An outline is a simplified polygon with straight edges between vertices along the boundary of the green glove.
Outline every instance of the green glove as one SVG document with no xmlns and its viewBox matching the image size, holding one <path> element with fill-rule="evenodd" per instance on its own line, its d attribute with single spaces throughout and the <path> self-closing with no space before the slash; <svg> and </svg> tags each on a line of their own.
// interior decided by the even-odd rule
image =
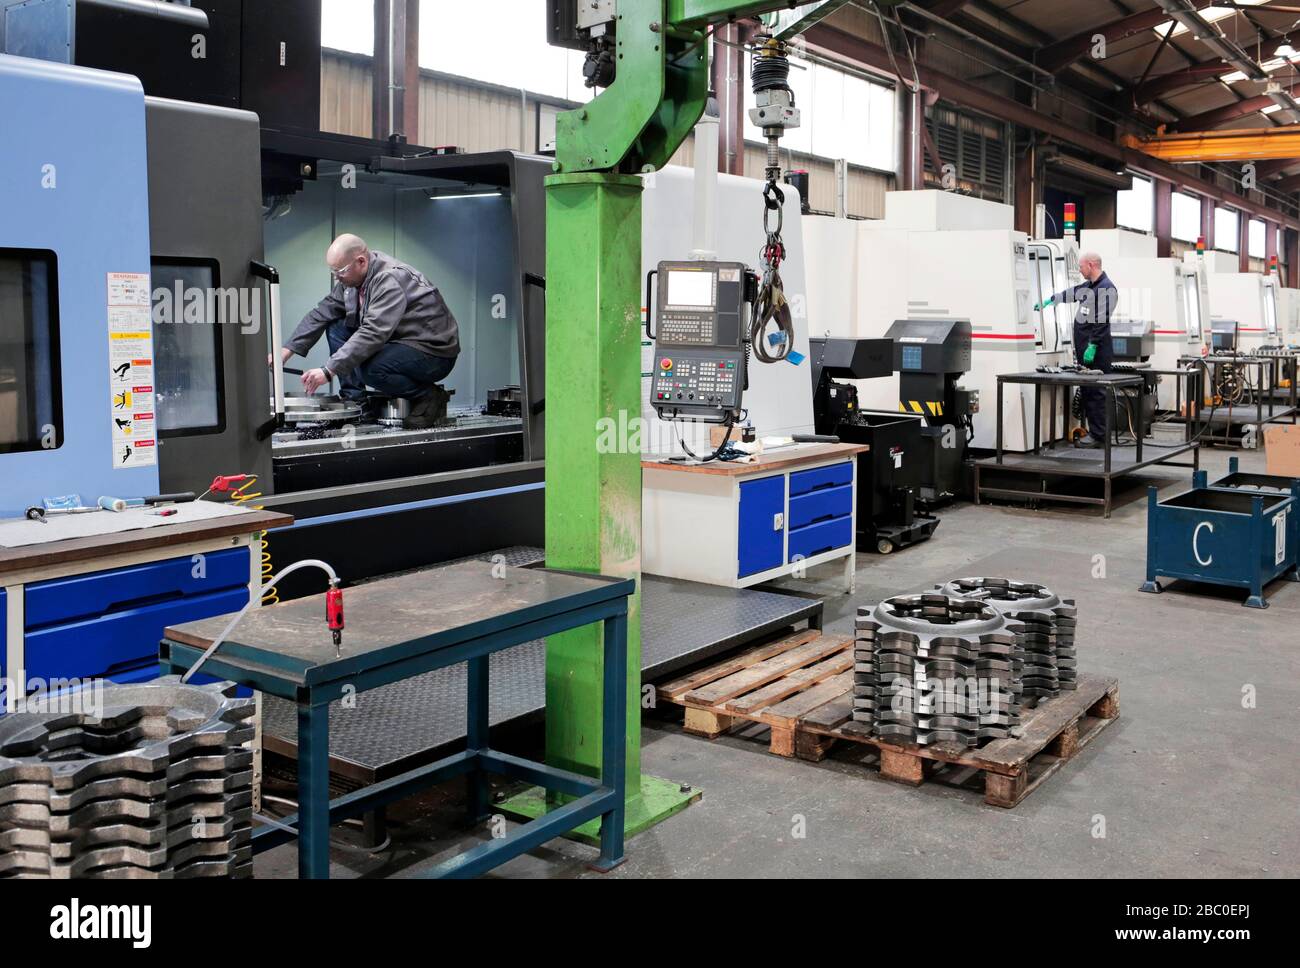
<svg viewBox="0 0 1300 968">
<path fill-rule="evenodd" d="M 1096 356 L 1098 347 L 1097 343 L 1089 343 L 1089 344 L 1083 355 L 1083 362 L 1088 365 L 1092 364 Z"/>
<path fill-rule="evenodd" d="M 1044 302 L 1034 305 L 1034 311 L 1040 311 L 1053 305 L 1055 300 L 1050 298 Z"/>
</svg>

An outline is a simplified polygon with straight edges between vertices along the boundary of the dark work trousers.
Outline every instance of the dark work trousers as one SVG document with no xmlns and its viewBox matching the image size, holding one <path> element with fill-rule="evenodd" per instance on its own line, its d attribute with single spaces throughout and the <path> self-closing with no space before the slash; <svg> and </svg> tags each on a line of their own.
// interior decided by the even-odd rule
<svg viewBox="0 0 1300 968">
<path fill-rule="evenodd" d="M 1108 329 L 1101 334 L 1090 336 L 1082 332 L 1075 332 L 1075 358 L 1079 365 L 1109 373 L 1113 371 L 1113 343 Z M 1107 396 L 1103 390 L 1097 387 L 1085 387 L 1081 389 L 1082 401 L 1090 435 L 1099 441 L 1105 439 L 1105 411 Z M 1096 356 L 1091 364 L 1084 364 L 1084 354 L 1090 342 L 1096 342 L 1098 346 Z"/>
<path fill-rule="evenodd" d="M 358 368 L 339 377 L 340 395 L 345 399 L 363 400 L 367 384 L 384 396 L 414 399 L 422 396 L 450 374 L 456 362 L 456 358 L 432 356 L 405 344 L 389 343 Z M 354 331 L 347 326 L 345 321 L 338 321 L 327 329 L 326 334 L 332 356 L 348 340 Z"/>
</svg>

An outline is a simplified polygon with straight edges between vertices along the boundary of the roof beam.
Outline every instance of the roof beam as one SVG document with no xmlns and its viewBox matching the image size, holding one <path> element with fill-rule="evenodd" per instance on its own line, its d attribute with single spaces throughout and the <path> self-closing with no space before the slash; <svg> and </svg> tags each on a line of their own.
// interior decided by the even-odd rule
<svg viewBox="0 0 1300 968">
<path fill-rule="evenodd" d="M 957 13 L 971 1 L 969 0 L 929 0 L 918 4 L 937 17 L 947 18 Z"/>
<path fill-rule="evenodd" d="M 1175 91 L 1230 73 L 1232 69 L 1219 58 L 1218 58 L 1152 77 L 1132 90 L 1134 103 L 1139 105 L 1150 102 Z"/>
<path fill-rule="evenodd" d="M 1288 193 L 1300 189 L 1300 174 L 1287 177 L 1273 184 L 1271 187 L 1277 190 Z"/>
<path fill-rule="evenodd" d="M 1196 115 L 1188 116 L 1169 126 L 1170 131 L 1188 132 L 1212 130 L 1229 122 L 1259 111 L 1276 103 L 1273 97 L 1266 94 L 1247 98 L 1236 103 L 1209 110 Z M 1285 89 L 1293 95 L 1300 94 L 1300 82 Z"/>
<path fill-rule="evenodd" d="M 1039 65 L 1055 73 L 1064 69 L 1084 55 L 1094 45 L 1094 36 L 1101 34 L 1110 43 L 1147 30 L 1153 30 L 1171 18 L 1164 10 L 1157 7 L 1117 19 L 1103 25 L 1083 31 L 1040 50 L 1038 60 Z M 1213 0 L 1192 0 L 1198 10 L 1212 5 Z"/>
</svg>

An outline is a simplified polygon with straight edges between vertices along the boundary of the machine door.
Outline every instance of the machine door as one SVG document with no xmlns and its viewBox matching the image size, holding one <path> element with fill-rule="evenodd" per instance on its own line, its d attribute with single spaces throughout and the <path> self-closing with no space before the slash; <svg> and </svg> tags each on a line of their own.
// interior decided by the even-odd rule
<svg viewBox="0 0 1300 968">
<path fill-rule="evenodd" d="M 1200 276 L 1195 272 L 1182 272 L 1180 276 L 1182 306 L 1186 333 L 1189 342 L 1199 342 L 1201 338 L 1201 327 Z"/>
<path fill-rule="evenodd" d="M 1031 275 L 1031 297 L 1034 303 L 1040 305 L 1048 298 L 1067 287 L 1067 277 L 1064 256 L 1047 244 L 1037 243 L 1028 246 Z M 1069 314 L 1073 308 L 1070 304 L 1057 304 L 1033 313 L 1035 332 L 1035 345 L 1040 353 L 1056 353 L 1069 341 L 1072 318 Z"/>
</svg>

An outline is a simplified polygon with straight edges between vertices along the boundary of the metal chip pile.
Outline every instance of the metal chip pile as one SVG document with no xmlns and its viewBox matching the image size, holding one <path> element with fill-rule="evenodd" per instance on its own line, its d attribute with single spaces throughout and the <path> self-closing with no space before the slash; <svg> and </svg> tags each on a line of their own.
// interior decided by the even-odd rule
<svg viewBox="0 0 1300 968">
<path fill-rule="evenodd" d="M 102 709 L 59 713 L 60 696 L 30 701 L 0 719 L 0 877 L 52 878 L 93 877 L 131 878 L 245 877 L 251 875 L 252 750 L 243 746 L 254 738 L 254 699 L 234 699 L 230 682 L 205 686 L 181 685 L 177 676 L 137 685 L 107 685 L 102 692 Z"/>
<path fill-rule="evenodd" d="M 1077 609 L 1073 600 L 1063 600 L 1048 588 L 1038 583 L 995 577 L 960 578 L 939 588 L 942 593 L 976 599 L 989 603 L 1007 618 L 1024 651 L 1024 697 L 1028 704 L 1035 705 L 1039 699 L 1056 697 L 1061 690 L 1075 690 L 1077 664 L 1075 642 Z"/>
<path fill-rule="evenodd" d="M 923 745 L 946 741 L 970 747 L 1012 734 L 1019 728 L 1022 668 L 1021 644 L 1004 616 L 986 602 L 934 592 L 893 597 L 875 606 L 860 608 L 855 624 L 854 721 L 871 724 L 874 735 L 894 742 Z"/>
</svg>

